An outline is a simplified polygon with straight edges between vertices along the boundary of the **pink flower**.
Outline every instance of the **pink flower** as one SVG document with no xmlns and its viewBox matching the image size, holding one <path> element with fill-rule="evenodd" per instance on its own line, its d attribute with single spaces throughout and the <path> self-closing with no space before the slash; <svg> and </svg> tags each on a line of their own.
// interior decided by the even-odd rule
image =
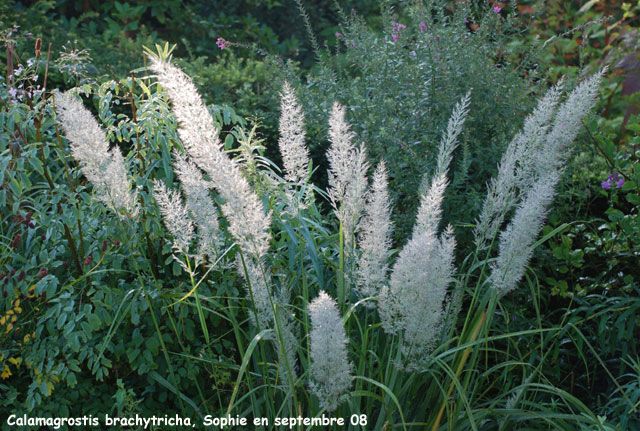
<svg viewBox="0 0 640 431">
<path fill-rule="evenodd" d="M 420 22 L 420 30 L 423 34 L 426 30 L 426 26 L 427 27 L 425 22 Z"/>
<path fill-rule="evenodd" d="M 343 35 L 339 32 L 336 32 L 335 34 L 336 38 L 341 38 L 342 36 Z"/>
<path fill-rule="evenodd" d="M 216 44 L 220 50 L 224 50 L 229 44 L 224 38 L 220 37 L 219 37 L 216 42 Z"/>
<path fill-rule="evenodd" d="M 392 37 L 395 44 L 396 43 L 398 42 L 398 34 L 394 33 L 392 33 Z"/>
<path fill-rule="evenodd" d="M 500 13 L 502 9 L 502 8 L 498 6 L 494 6 L 493 11 L 496 13 Z"/>
<path fill-rule="evenodd" d="M 394 32 L 398 32 L 406 28 L 406 25 L 405 25 L 398 23 L 392 22 L 392 29 Z"/>
</svg>

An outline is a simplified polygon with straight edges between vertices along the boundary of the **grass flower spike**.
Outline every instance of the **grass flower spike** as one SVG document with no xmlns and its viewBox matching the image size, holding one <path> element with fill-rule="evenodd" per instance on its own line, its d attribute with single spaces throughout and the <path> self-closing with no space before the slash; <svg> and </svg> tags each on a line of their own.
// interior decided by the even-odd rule
<svg viewBox="0 0 640 431">
<path fill-rule="evenodd" d="M 217 257 L 220 241 L 220 236 L 218 218 L 218 213 L 209 194 L 209 183 L 205 181 L 199 169 L 192 161 L 188 160 L 176 151 L 174 151 L 175 169 L 186 196 L 186 206 L 197 227 L 198 233 L 198 260 L 203 260 L 205 254 L 212 258 Z"/>
<path fill-rule="evenodd" d="M 533 244 L 543 226 L 548 207 L 553 200 L 555 183 L 557 183 L 557 176 L 553 175 L 542 178 L 536 182 L 528 192 L 521 204 L 517 209 L 514 217 L 511 222 L 500 235 L 499 254 L 496 262 L 492 266 L 492 271 L 489 281 L 493 288 L 497 289 L 501 296 L 513 290 L 524 275 L 525 268 L 534 250 Z"/>
<path fill-rule="evenodd" d="M 179 124 L 179 133 L 187 151 L 196 164 L 208 174 L 215 188 L 225 201 L 222 209 L 229 222 L 229 229 L 243 251 L 248 256 L 257 260 L 264 256 L 269 246 L 271 215 L 264 212 L 262 202 L 252 189 L 237 164 L 225 154 L 211 115 L 202 101 L 192 80 L 178 68 L 166 62 L 150 57 L 150 67 L 157 75 L 158 81 L 166 90 L 173 104 L 173 109 Z"/>
<path fill-rule="evenodd" d="M 359 148 L 352 144 L 353 135 L 348 124 L 345 120 L 345 108 L 336 102 L 333 106 L 329 121 L 329 134 L 331 145 L 327 153 L 327 157 L 330 166 L 329 173 L 329 196 L 338 218 L 343 228 L 345 247 L 348 251 L 352 244 L 352 239 L 357 230 L 358 222 L 365 204 L 365 192 L 367 185 L 366 173 L 369 165 L 366 161 L 366 153 L 363 148 Z"/>
<path fill-rule="evenodd" d="M 573 90 L 561 105 L 559 101 L 561 95 L 562 83 L 549 90 L 536 109 L 526 120 L 522 131 L 511 141 L 500 162 L 498 173 L 488 186 L 488 192 L 474 231 L 476 247 L 480 250 L 486 249 L 497 234 L 508 213 L 522 200 L 541 178 L 552 175 L 559 176 L 571 152 L 570 146 L 580 129 L 583 120 L 595 103 L 597 94 L 605 69 L 583 82 Z"/>
<path fill-rule="evenodd" d="M 322 290 L 316 299 L 308 306 L 311 319 L 312 329 L 309 335 L 312 362 L 311 371 L 312 378 L 311 389 L 320 401 L 320 406 L 330 412 L 334 411 L 340 402 L 341 397 L 347 393 L 351 384 L 351 375 L 352 365 L 348 359 L 346 346 L 348 342 L 345 330 L 335 301 Z"/>
<path fill-rule="evenodd" d="M 442 203 L 447 184 L 447 170 L 463 124 L 466 117 L 470 94 L 469 92 L 455 107 L 444 135 L 439 147 L 438 163 L 428 191 L 422 196 L 413 232 L 411 238 L 401 251 L 393 268 L 389 284 L 381 290 L 378 307 L 384 330 L 390 334 L 403 333 L 404 337 L 402 346 L 403 360 L 402 366 L 409 370 L 417 369 L 425 354 L 432 349 L 444 322 L 444 308 L 447 290 L 453 279 L 455 241 L 452 228 L 448 226 L 444 233 L 438 239 L 438 227 L 441 221 Z"/>
<path fill-rule="evenodd" d="M 309 153 L 305 144 L 304 117 L 302 110 L 296 98 L 294 90 L 289 83 L 285 81 L 283 85 L 281 100 L 281 115 L 279 125 L 279 147 L 285 170 L 285 178 L 289 181 L 296 183 L 304 183 L 307 179 L 309 167 Z"/>
<path fill-rule="evenodd" d="M 131 190 L 131 184 L 127 176 L 127 172 L 122 154 L 117 147 L 110 149 L 104 132 L 89 110 L 85 108 L 80 100 L 70 93 L 56 93 L 55 105 L 64 133 L 69 141 L 72 154 L 79 164 L 82 172 L 95 188 L 97 198 L 117 213 L 120 218 L 134 217 L 138 214 L 137 193 Z"/>
<path fill-rule="evenodd" d="M 158 180 L 154 180 L 154 196 L 158 204 L 166 226 L 173 237 L 173 248 L 175 252 L 182 254 L 188 254 L 190 245 L 193 238 L 194 231 L 194 227 L 192 222 L 188 215 L 187 209 L 183 204 L 179 192 L 168 190 L 163 182 Z M 175 255 L 177 261 L 180 262 Z"/>
<path fill-rule="evenodd" d="M 387 259 L 391 245 L 392 226 L 390 202 L 386 167 L 384 161 L 381 161 L 374 172 L 373 181 L 368 197 L 359 240 L 359 248 L 361 253 L 357 260 L 356 289 L 361 298 L 373 296 L 377 296 L 379 290 L 386 281 L 388 269 Z M 373 307 L 373 302 L 366 302 L 366 307 Z"/>
</svg>

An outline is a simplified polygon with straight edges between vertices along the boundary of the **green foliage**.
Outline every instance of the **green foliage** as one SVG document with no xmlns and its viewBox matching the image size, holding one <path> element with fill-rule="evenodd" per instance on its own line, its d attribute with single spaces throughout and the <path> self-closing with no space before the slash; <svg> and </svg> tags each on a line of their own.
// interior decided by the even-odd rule
<svg viewBox="0 0 640 431">
<path fill-rule="evenodd" d="M 182 59 L 177 61 L 192 77 L 198 88 L 202 88 L 202 93 L 205 100 L 210 100 L 220 104 L 227 103 L 233 101 L 233 105 L 238 107 L 238 113 L 245 117 L 251 116 L 264 117 L 271 106 L 267 105 L 269 100 L 261 95 L 275 78 L 273 69 L 269 67 L 264 61 L 239 57 L 232 51 L 227 54 L 223 55 L 218 62 L 212 63 L 205 57 Z"/>
<path fill-rule="evenodd" d="M 137 227 L 117 219 L 91 197 L 91 188 L 82 177 L 56 124 L 52 98 L 43 101 L 39 93 L 27 93 L 19 100 L 2 88 L 3 109 L 0 113 L 1 154 L 0 201 L 2 251 L 0 258 L 2 273 L 0 372 L 8 395 L 1 402 L 3 411 L 22 409 L 39 412 L 43 415 L 70 415 L 81 403 L 86 412 L 109 413 L 115 396 L 118 411 L 150 412 L 167 403 L 168 392 L 158 392 L 146 383 L 151 372 L 169 376 L 172 387 L 189 392 L 195 382 L 210 372 L 183 359 L 166 357 L 167 349 L 182 351 L 184 355 L 197 355 L 202 346 L 192 320 L 184 320 L 188 309 L 182 306 L 160 308 L 159 303 L 172 303 L 180 293 L 166 289 L 164 280 L 179 280 L 185 276 L 180 269 L 165 264 L 169 251 L 164 245 L 163 227 L 146 191 L 140 192 L 141 204 L 146 208 L 144 221 Z M 77 89 L 88 96 L 106 131 L 108 140 L 128 152 L 127 162 L 131 170 L 137 172 L 135 187 L 148 191 L 150 181 L 156 176 L 172 179 L 170 151 L 179 141 L 167 105 L 149 81 L 129 78 L 116 81 L 107 81 L 99 86 L 86 85 Z M 213 107 L 212 111 L 220 127 L 231 128 L 241 120 L 229 107 Z M 210 348 L 220 358 L 225 358 L 234 348 L 223 340 Z M 222 387 L 229 381 L 229 374 L 209 367 Z M 218 294 L 231 294 L 232 285 L 222 280 L 217 289 Z M 92 396 L 95 381 L 104 383 L 108 389 Z M 195 342 L 188 349 L 180 347 L 186 340 Z M 156 313 L 160 320 L 157 326 L 154 322 Z M 93 399 L 89 405 L 79 401 Z"/>
</svg>

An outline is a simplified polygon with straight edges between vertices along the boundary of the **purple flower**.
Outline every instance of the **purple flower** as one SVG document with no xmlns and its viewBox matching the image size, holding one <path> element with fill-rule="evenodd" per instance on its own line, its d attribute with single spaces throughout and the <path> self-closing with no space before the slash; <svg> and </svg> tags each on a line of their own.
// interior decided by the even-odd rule
<svg viewBox="0 0 640 431">
<path fill-rule="evenodd" d="M 496 13 L 500 13 L 502 9 L 502 8 L 498 6 L 494 6 L 493 11 Z"/>
<path fill-rule="evenodd" d="M 8 91 L 12 98 L 15 99 L 17 95 L 17 89 L 13 88 L 10 88 Z"/>
<path fill-rule="evenodd" d="M 395 44 L 396 43 L 398 42 L 398 34 L 396 33 L 392 33 L 392 37 Z"/>
<path fill-rule="evenodd" d="M 602 181 L 601 184 L 602 188 L 608 190 L 615 186 L 616 189 L 622 188 L 625 182 L 624 178 L 622 178 L 619 174 L 614 172 L 615 173 L 611 173 L 608 177 L 607 180 Z"/>
<path fill-rule="evenodd" d="M 356 43 L 355 42 L 351 42 L 352 47 L 355 48 L 356 47 Z"/>
<path fill-rule="evenodd" d="M 405 25 L 398 23 L 392 22 L 392 28 L 394 32 L 398 32 L 406 28 L 406 25 Z"/>
<path fill-rule="evenodd" d="M 425 22 L 420 22 L 419 27 L 420 25 L 420 30 L 423 34 L 426 30 L 426 26 L 427 27 Z"/>
<path fill-rule="evenodd" d="M 229 47 L 229 42 L 227 42 L 224 38 L 220 37 L 219 37 L 216 42 L 216 44 L 220 50 L 224 50 L 228 45 Z"/>
<path fill-rule="evenodd" d="M 441 38 L 437 35 L 434 35 L 434 40 L 436 40 L 436 41 L 440 39 Z"/>
<path fill-rule="evenodd" d="M 335 34 L 336 38 L 342 38 L 342 34 L 340 32 L 336 32 Z"/>
</svg>

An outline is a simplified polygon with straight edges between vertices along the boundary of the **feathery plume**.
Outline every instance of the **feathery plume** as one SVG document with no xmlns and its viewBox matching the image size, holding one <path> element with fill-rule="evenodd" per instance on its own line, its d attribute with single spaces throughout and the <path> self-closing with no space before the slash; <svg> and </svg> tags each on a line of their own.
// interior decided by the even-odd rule
<svg viewBox="0 0 640 431">
<path fill-rule="evenodd" d="M 413 231 L 412 236 L 416 237 L 425 232 L 427 232 L 432 235 L 436 234 L 441 219 L 442 211 L 442 203 L 444 199 L 444 195 L 448 183 L 446 173 L 434 178 L 427 193 L 422 196 L 416 219 L 415 225 Z"/>
<path fill-rule="evenodd" d="M 558 176 L 550 175 L 537 180 L 527 193 L 523 201 L 517 209 L 511 222 L 500 235 L 499 253 L 496 262 L 491 266 L 492 270 L 489 280 L 493 288 L 498 289 L 500 297 L 514 289 L 524 274 L 525 268 L 533 252 L 533 245 L 543 225 L 547 210 L 554 197 L 554 190 Z"/>
<path fill-rule="evenodd" d="M 423 219 L 418 219 L 411 238 L 400 252 L 392 272 L 389 284 L 381 290 L 378 307 L 383 326 L 387 333 L 394 334 L 404 330 L 404 342 L 402 348 L 406 361 L 407 368 L 414 369 L 418 364 L 415 359 L 431 350 L 433 344 L 442 324 L 442 313 L 447 287 L 452 279 L 453 268 L 452 263 L 454 242 L 452 233 L 438 241 L 437 236 L 437 226 L 440 220 L 441 204 L 447 177 L 441 177 L 434 180 L 428 193 L 423 196 L 418 214 Z M 450 254 L 445 253 L 451 248 Z"/>
<path fill-rule="evenodd" d="M 275 328 L 279 330 L 286 345 L 277 348 L 280 353 L 284 352 L 290 361 L 292 371 L 295 366 L 296 336 L 293 334 L 291 316 L 284 313 L 286 304 L 274 300 L 269 289 L 267 276 L 269 272 L 262 260 L 269 248 L 271 214 L 264 212 L 262 202 L 250 186 L 237 163 L 226 155 L 219 137 L 219 131 L 215 128 L 211 115 L 202 101 L 192 80 L 178 68 L 166 62 L 150 57 L 150 69 L 155 72 L 159 83 L 165 88 L 173 105 L 173 110 L 179 125 L 178 131 L 185 148 L 197 166 L 209 176 L 213 185 L 225 202 L 221 208 L 229 223 L 229 230 L 247 258 L 244 265 L 238 264 L 240 274 L 247 277 L 251 287 L 248 293 L 253 300 L 255 312 L 251 319 L 262 328 Z M 280 311 L 276 320 L 273 305 L 279 306 Z M 204 197 L 199 194 L 198 203 L 204 203 Z M 194 170 L 190 170 L 191 179 L 195 179 Z M 273 339 L 279 347 L 278 340 Z"/>
<path fill-rule="evenodd" d="M 374 173 L 372 186 L 369 192 L 359 241 L 359 246 L 361 253 L 357 260 L 356 283 L 356 290 L 361 298 L 377 295 L 380 288 L 384 283 L 387 277 L 388 267 L 387 260 L 391 243 L 392 228 L 390 203 L 387 180 L 387 171 L 384 161 L 380 161 Z M 375 306 L 370 302 L 366 302 L 364 306 L 371 307 Z"/>
<path fill-rule="evenodd" d="M 189 247 L 193 238 L 193 224 L 191 220 L 188 216 L 187 210 L 183 204 L 179 192 L 168 190 L 163 182 L 156 179 L 154 182 L 153 194 L 158 204 L 166 226 L 170 232 L 174 239 L 173 244 L 174 251 L 181 254 L 188 254 Z M 181 262 L 175 255 L 176 261 Z"/>
<path fill-rule="evenodd" d="M 554 120 L 562 91 L 563 80 L 547 92 L 534 111 L 525 121 L 522 131 L 515 136 L 502 157 L 497 177 L 489 184 L 487 197 L 484 202 L 482 212 L 474 231 L 476 244 L 480 250 L 485 249 L 490 241 L 494 238 L 508 214 L 531 188 L 541 174 L 538 161 L 542 154 L 549 156 L 547 145 L 549 128 L 553 127 Z"/>
<path fill-rule="evenodd" d="M 521 190 L 528 188 L 534 182 L 531 178 L 535 178 L 536 170 L 533 162 L 537 154 L 542 151 L 547 134 L 552 124 L 562 93 L 564 83 L 564 79 L 561 79 L 558 84 L 549 89 L 545 95 L 539 102 L 533 113 L 526 118 L 522 131 L 515 136 L 514 141 L 510 146 L 514 147 L 515 154 L 511 158 L 517 161 L 517 165 L 514 161 L 512 169 L 515 169 L 513 186 Z"/>
<path fill-rule="evenodd" d="M 453 152 L 457 146 L 459 136 L 469 111 L 469 107 L 471 98 L 471 89 L 466 94 L 455 106 L 448 122 L 446 131 L 442 138 L 439 146 L 438 155 L 434 177 L 438 177 L 445 175 L 451 162 Z"/>
<path fill-rule="evenodd" d="M 448 226 L 438 240 L 432 232 L 423 232 L 409 241 L 401 251 L 391 276 L 390 285 L 380 291 L 379 310 L 384 330 L 390 334 L 395 334 L 402 330 L 405 334 L 401 348 L 405 361 L 404 365 L 407 370 L 414 370 L 418 368 L 424 355 L 432 350 L 444 322 L 444 306 L 448 287 L 453 280 L 454 267 L 453 263 L 455 244 L 452 226 Z"/>
<path fill-rule="evenodd" d="M 174 165 L 176 172 L 186 196 L 186 206 L 196 224 L 198 232 L 198 249 L 197 260 L 203 260 L 205 254 L 212 258 L 216 256 L 218 248 L 221 242 L 219 238 L 220 234 L 219 230 L 218 215 L 217 211 L 209 194 L 210 184 L 203 177 L 199 169 L 195 164 L 176 151 L 174 151 Z"/>
<path fill-rule="evenodd" d="M 468 115 L 471 95 L 471 89 L 456 105 L 455 105 L 445 131 L 439 144 L 435 170 L 433 174 L 428 173 L 424 175 L 419 189 L 421 197 L 425 194 L 434 178 L 439 178 L 446 177 L 446 173 L 452 160 L 453 154 L 458 144 L 458 138 Z M 446 188 L 447 182 L 442 185 Z"/>
<path fill-rule="evenodd" d="M 347 336 L 335 301 L 322 290 L 308 307 L 311 320 L 312 329 L 309 335 L 310 341 L 310 354 L 312 359 L 311 372 L 312 379 L 311 390 L 318 398 L 320 402 L 320 406 L 330 412 L 334 411 L 340 402 L 340 398 L 345 395 L 351 385 L 351 371 L 353 367 L 348 358 L 346 346 L 348 342 Z"/>
<path fill-rule="evenodd" d="M 222 210 L 229 223 L 229 230 L 245 254 L 258 261 L 266 252 L 269 246 L 271 214 L 264 212 L 262 203 L 259 198 L 252 190 L 237 164 L 224 153 L 218 130 L 214 126 L 213 119 L 201 99 L 191 79 L 178 68 L 166 62 L 150 57 L 150 69 L 156 73 L 158 81 L 166 90 L 173 104 L 173 109 L 179 124 L 179 135 L 187 151 L 197 165 L 209 175 L 214 186 L 225 201 Z"/>
<path fill-rule="evenodd" d="M 327 153 L 327 157 L 330 166 L 329 173 L 329 195 L 336 214 L 343 228 L 346 250 L 351 247 L 352 239 L 357 230 L 359 219 L 365 204 L 365 192 L 367 185 L 366 173 L 368 169 L 368 165 L 364 148 L 358 148 L 351 143 L 354 135 L 345 119 L 345 108 L 335 101 L 329 120 L 329 134 L 331 145 Z"/>
<path fill-rule="evenodd" d="M 409 370 L 415 370 L 420 366 L 421 360 L 434 346 L 436 339 L 444 324 L 444 310 L 448 286 L 453 282 L 455 238 L 450 225 L 438 239 L 438 229 L 441 219 L 443 198 L 448 183 L 447 172 L 468 109 L 470 92 L 455 107 L 439 147 L 438 164 L 428 191 L 422 195 L 414 228 L 410 239 L 400 252 L 391 274 L 389 285 L 381 288 L 378 307 L 384 330 L 392 335 L 402 331 L 404 335 L 401 351 L 404 358 L 403 366 Z"/>
<path fill-rule="evenodd" d="M 279 147 L 285 170 L 285 178 L 289 181 L 297 183 L 304 183 L 307 179 L 309 167 L 309 153 L 305 144 L 304 115 L 300 106 L 296 98 L 294 90 L 286 80 L 283 85 L 281 97 L 281 115 L 279 125 Z"/>
<path fill-rule="evenodd" d="M 79 164 L 82 172 L 85 176 L 94 186 L 97 198 L 103 202 L 123 219 L 127 217 L 134 217 L 138 214 L 137 193 L 131 190 L 131 184 L 127 177 L 127 173 L 122 154 L 116 146 L 110 150 L 105 134 L 94 117 L 75 96 L 69 93 L 58 93 L 56 95 L 56 111 L 61 123 L 65 135 L 69 141 L 72 154 Z"/>
<path fill-rule="evenodd" d="M 582 126 L 582 121 L 595 105 L 602 79 L 607 69 L 604 68 L 578 85 L 569 95 L 566 100 L 558 109 L 553 126 L 546 139 L 544 151 L 538 152 L 535 159 L 540 177 L 561 170 L 571 152 L 569 147 L 575 139 Z"/>
<path fill-rule="evenodd" d="M 565 102 L 558 107 L 562 89 L 562 82 L 550 89 L 534 111 L 525 121 L 523 129 L 510 143 L 501 160 L 497 176 L 490 182 L 486 199 L 474 230 L 475 243 L 479 250 L 484 250 L 495 237 L 507 215 L 539 179 L 552 173 L 558 176 L 570 152 L 569 147 L 577 135 L 582 121 L 594 104 L 598 89 L 605 69 L 582 83 L 572 91 Z"/>
</svg>

